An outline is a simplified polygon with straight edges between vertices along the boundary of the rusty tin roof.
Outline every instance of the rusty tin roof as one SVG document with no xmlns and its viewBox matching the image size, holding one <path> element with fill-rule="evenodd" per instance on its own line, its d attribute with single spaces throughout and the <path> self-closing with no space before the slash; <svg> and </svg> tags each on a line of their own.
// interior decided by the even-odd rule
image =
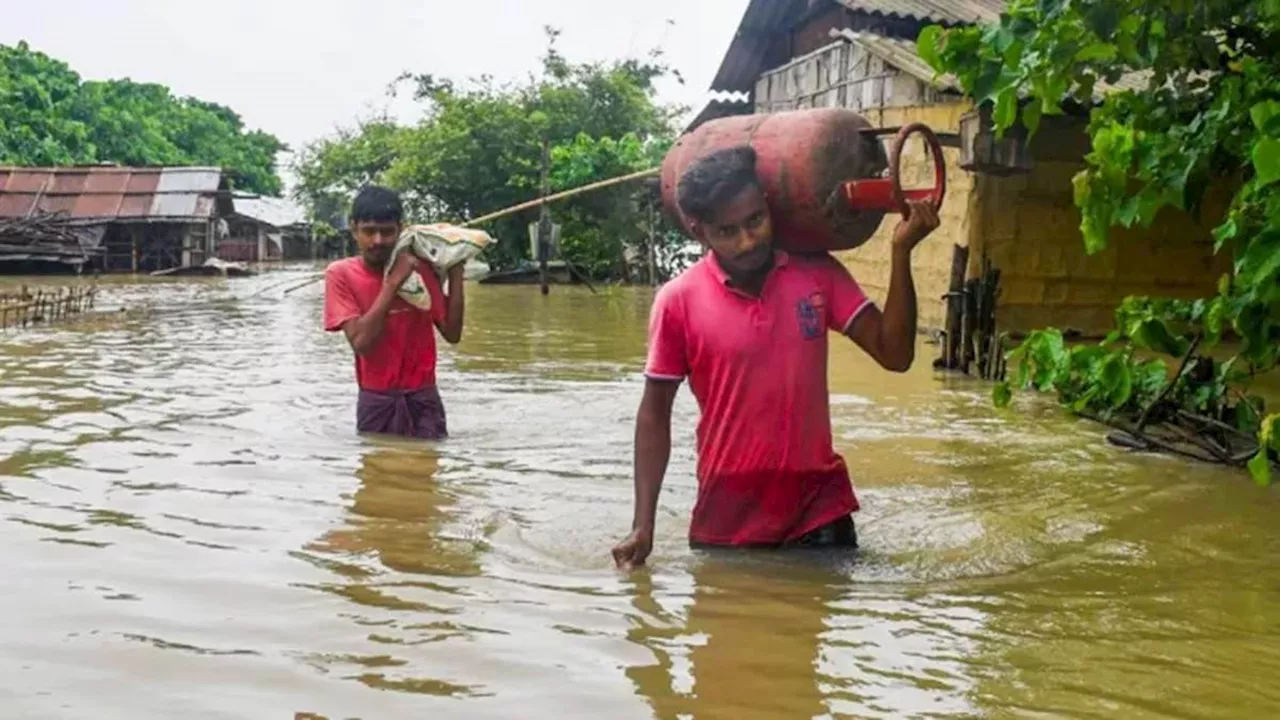
<svg viewBox="0 0 1280 720">
<path fill-rule="evenodd" d="M 46 168 L 0 166 L 0 217 L 22 217 L 34 212 L 63 212 L 75 220 L 139 222 L 190 222 L 210 219 L 218 208 L 219 199 L 224 198 L 229 207 L 229 189 L 220 168 L 200 167 L 135 168 L 107 166 Z"/>
<path fill-rule="evenodd" d="M 794 24 L 812 11 L 813 5 L 803 0 L 750 0 L 710 89 L 714 93 L 750 93 L 759 75 L 770 68 L 764 67 L 765 52 L 774 34 L 788 32 Z M 916 21 L 922 25 L 936 23 L 949 26 L 995 22 L 1007 4 L 1006 0 L 825 0 L 834 5 L 840 5 L 855 13 Z"/>
</svg>

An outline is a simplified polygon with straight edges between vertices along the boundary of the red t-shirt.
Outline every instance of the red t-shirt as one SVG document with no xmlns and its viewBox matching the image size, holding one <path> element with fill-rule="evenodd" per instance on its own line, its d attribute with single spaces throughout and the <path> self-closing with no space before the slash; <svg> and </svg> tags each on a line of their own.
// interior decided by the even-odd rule
<svg viewBox="0 0 1280 720">
<path fill-rule="evenodd" d="M 686 376 L 702 413 L 697 428 L 697 498 L 688 535 L 694 542 L 723 545 L 774 543 L 792 540 L 859 508 L 844 460 L 833 449 L 828 390 L 828 330 L 842 332 L 871 304 L 850 273 L 832 257 L 789 256 L 780 250 L 758 299 L 729 287 L 728 278 L 711 253 L 658 291 L 649 320 L 648 378 L 682 381 Z"/>
<path fill-rule="evenodd" d="M 383 331 L 370 353 L 355 356 L 356 381 L 360 388 L 374 391 L 401 390 L 415 390 L 435 385 L 437 356 L 434 321 L 444 318 L 445 309 L 443 294 L 438 280 L 430 267 L 424 264 L 418 271 L 431 297 L 431 309 L 424 311 L 398 297 L 394 300 L 385 322 Z M 325 273 L 324 329 L 329 332 L 338 332 L 345 323 L 361 316 L 372 307 L 383 286 L 383 274 L 368 268 L 360 257 L 353 257 L 334 262 L 327 267 Z"/>
</svg>

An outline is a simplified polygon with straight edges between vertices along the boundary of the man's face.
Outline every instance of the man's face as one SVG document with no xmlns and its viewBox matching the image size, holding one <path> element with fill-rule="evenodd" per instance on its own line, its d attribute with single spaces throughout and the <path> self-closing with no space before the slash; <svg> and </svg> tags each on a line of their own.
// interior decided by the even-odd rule
<svg viewBox="0 0 1280 720">
<path fill-rule="evenodd" d="M 363 259 L 372 268 L 377 269 L 384 268 L 401 233 L 401 224 L 396 222 L 360 221 L 352 223 L 351 229 Z"/>
<path fill-rule="evenodd" d="M 758 187 L 752 186 L 745 189 L 735 198 L 718 209 L 708 223 L 695 223 L 694 230 L 699 239 L 714 252 L 723 269 L 730 275 L 746 275 L 757 272 L 767 266 L 772 259 L 773 243 L 770 213 L 765 197 Z"/>
</svg>

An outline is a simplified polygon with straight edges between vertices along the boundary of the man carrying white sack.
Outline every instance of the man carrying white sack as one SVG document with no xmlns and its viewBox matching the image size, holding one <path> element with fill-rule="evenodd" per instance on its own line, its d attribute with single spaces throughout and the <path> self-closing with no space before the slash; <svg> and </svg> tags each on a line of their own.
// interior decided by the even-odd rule
<svg viewBox="0 0 1280 720">
<path fill-rule="evenodd" d="M 478 254 L 492 240 L 485 232 L 444 225 L 404 227 L 402 201 L 394 191 L 372 186 L 363 188 L 353 202 L 350 225 L 361 255 L 332 263 L 325 271 L 324 329 L 329 332 L 343 331 L 354 353 L 358 388 L 357 432 L 442 440 L 447 434 L 446 414 L 436 383 L 437 352 L 435 330 L 451 345 L 461 340 L 464 309 L 463 271 L 466 261 Z M 440 273 L 447 273 L 448 295 L 442 287 Z"/>
</svg>

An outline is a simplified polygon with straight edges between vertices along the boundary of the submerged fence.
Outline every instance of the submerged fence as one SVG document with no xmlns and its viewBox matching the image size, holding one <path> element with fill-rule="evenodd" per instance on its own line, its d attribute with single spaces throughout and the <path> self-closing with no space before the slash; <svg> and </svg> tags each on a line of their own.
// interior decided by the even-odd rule
<svg viewBox="0 0 1280 720">
<path fill-rule="evenodd" d="M 93 309 L 98 289 L 93 284 L 50 288 L 28 288 L 24 286 L 17 289 L 0 291 L 0 329 L 19 328 L 45 323 L 52 323 Z"/>
</svg>

